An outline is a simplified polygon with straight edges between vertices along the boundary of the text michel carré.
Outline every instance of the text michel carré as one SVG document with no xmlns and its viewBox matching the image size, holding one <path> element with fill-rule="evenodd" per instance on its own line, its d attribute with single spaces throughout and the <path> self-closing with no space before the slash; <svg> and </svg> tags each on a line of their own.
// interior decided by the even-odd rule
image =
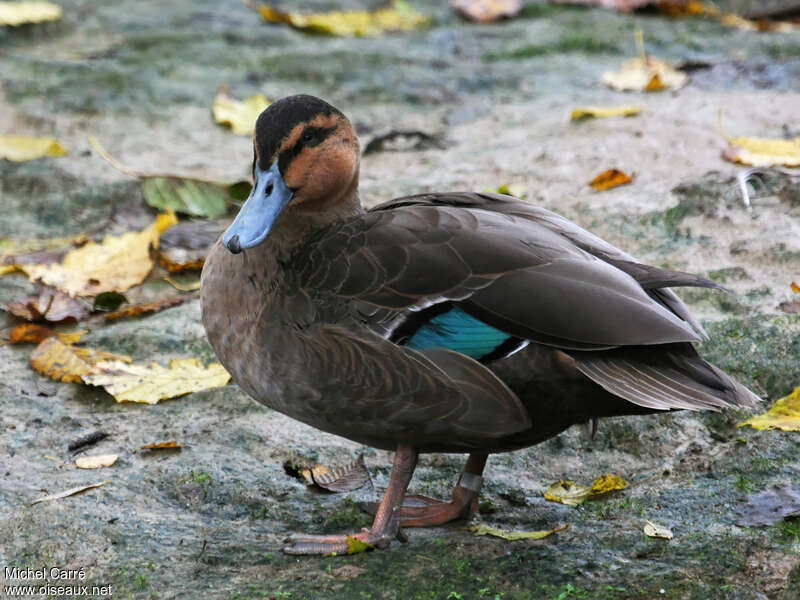
<svg viewBox="0 0 800 600">
<path fill-rule="evenodd" d="M 44 567 L 39 569 L 12 567 L 14 568 L 4 567 L 4 576 L 6 579 L 19 580 L 37 580 L 44 579 L 67 580 L 85 580 L 87 576 L 86 572 L 83 568 L 79 569 L 64 569 L 57 567 L 48 568 Z"/>
</svg>

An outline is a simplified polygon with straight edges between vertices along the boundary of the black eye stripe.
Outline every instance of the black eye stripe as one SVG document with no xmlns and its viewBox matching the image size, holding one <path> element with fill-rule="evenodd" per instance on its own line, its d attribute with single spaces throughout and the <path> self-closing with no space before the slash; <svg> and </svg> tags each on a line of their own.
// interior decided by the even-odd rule
<svg viewBox="0 0 800 600">
<path fill-rule="evenodd" d="M 313 147 L 318 145 L 325 141 L 338 127 L 334 127 L 327 128 L 312 126 L 306 126 L 295 144 L 279 153 L 278 158 L 278 167 L 281 172 L 285 173 L 288 166 L 296 156 L 300 154 L 304 147 Z M 305 141 L 304 138 L 309 135 L 313 136 L 310 141 Z"/>
</svg>

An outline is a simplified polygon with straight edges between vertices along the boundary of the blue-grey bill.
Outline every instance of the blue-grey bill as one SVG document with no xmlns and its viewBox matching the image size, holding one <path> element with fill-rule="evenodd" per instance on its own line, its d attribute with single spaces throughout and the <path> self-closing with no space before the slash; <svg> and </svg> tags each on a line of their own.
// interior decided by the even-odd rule
<svg viewBox="0 0 800 600">
<path fill-rule="evenodd" d="M 240 210 L 234 221 L 223 235 L 223 243 L 229 251 L 235 254 L 245 249 L 254 247 L 263 242 L 280 214 L 292 198 L 294 194 L 286 185 L 281 175 L 276 161 L 271 168 L 265 171 L 256 166 L 255 171 L 255 182 L 249 197 Z"/>
</svg>

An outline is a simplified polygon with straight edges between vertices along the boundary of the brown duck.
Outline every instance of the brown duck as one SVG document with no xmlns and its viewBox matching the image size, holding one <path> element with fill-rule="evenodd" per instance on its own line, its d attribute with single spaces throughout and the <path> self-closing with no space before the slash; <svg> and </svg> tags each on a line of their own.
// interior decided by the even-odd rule
<svg viewBox="0 0 800 600">
<path fill-rule="evenodd" d="M 609 416 L 754 405 L 758 397 L 699 356 L 691 344 L 707 337 L 699 324 L 669 286 L 720 287 L 695 275 L 647 266 L 557 214 L 501 194 L 433 193 L 396 199 L 365 211 L 358 197 L 359 143 L 350 122 L 339 110 L 318 98 L 300 94 L 273 103 L 258 118 L 254 137 L 253 190 L 236 218 L 208 256 L 202 275 L 203 321 L 213 348 L 238 385 L 259 402 L 316 428 L 396 453 L 390 482 L 371 527 L 353 537 L 380 548 L 398 536 L 400 526 L 431 526 L 470 515 L 475 509 L 487 455 L 536 445 L 575 424 Z M 405 495 L 420 452 L 470 453 L 450 502 Z M 345 553 L 349 536 L 294 536 L 286 552 L 302 554 Z"/>
</svg>

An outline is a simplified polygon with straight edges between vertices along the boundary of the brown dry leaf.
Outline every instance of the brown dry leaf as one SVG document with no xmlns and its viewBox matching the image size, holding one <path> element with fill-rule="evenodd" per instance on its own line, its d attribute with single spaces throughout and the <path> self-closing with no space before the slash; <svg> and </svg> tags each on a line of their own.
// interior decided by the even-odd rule
<svg viewBox="0 0 800 600">
<path fill-rule="evenodd" d="M 559 526 L 551 530 L 529 531 L 512 531 L 499 528 L 495 528 L 480 524 L 467 527 L 467 530 L 472 532 L 478 536 L 486 535 L 500 538 L 511 541 L 526 539 L 542 539 L 554 533 L 565 530 L 569 528 L 569 524 Z"/>
<path fill-rule="evenodd" d="M 570 481 L 560 480 L 546 489 L 543 496 L 548 500 L 558 502 L 570 506 L 577 506 L 583 503 L 589 496 L 591 488 L 574 483 Z"/>
<path fill-rule="evenodd" d="M 193 297 L 188 295 L 161 299 L 146 303 L 130 305 L 115 311 L 106 313 L 103 318 L 107 321 L 115 320 L 120 318 L 133 317 L 159 312 L 163 310 L 183 303 Z"/>
<path fill-rule="evenodd" d="M 207 252 L 206 250 L 195 251 L 191 251 L 180 248 L 159 252 L 159 265 L 171 273 L 179 273 L 194 270 L 202 270 Z"/>
<path fill-rule="evenodd" d="M 487 23 L 502 19 L 512 18 L 519 14 L 522 8 L 522 0 L 450 0 L 450 4 L 461 16 L 474 22 L 483 23 Z"/>
<path fill-rule="evenodd" d="M 57 20 L 61 18 L 62 14 L 62 10 L 60 6 L 46 1 L 33 1 L 29 0 L 18 2 L 0 2 L 0 26 L 16 26 Z"/>
<path fill-rule="evenodd" d="M 792 393 L 776 401 L 774 405 L 766 413 L 754 416 L 737 425 L 738 427 L 747 426 L 760 430 L 766 430 L 773 429 L 785 431 L 800 431 L 800 387 L 797 387 Z"/>
<path fill-rule="evenodd" d="M 727 138 L 729 146 L 723 151 L 723 157 L 732 162 L 747 165 L 761 167 L 780 166 L 795 167 L 800 166 L 800 137 L 789 140 L 778 139 L 745 137 Z"/>
<path fill-rule="evenodd" d="M 160 239 L 159 263 L 171 273 L 201 269 L 209 252 L 225 228 L 223 223 L 212 221 L 195 221 L 180 223 L 167 231 Z"/>
<path fill-rule="evenodd" d="M 577 121 L 595 118 L 604 118 L 618 116 L 633 116 L 638 114 L 643 110 L 643 106 L 625 105 L 613 107 L 604 107 L 592 106 L 574 109 L 571 113 L 570 118 L 573 121 Z"/>
<path fill-rule="evenodd" d="M 800 284 L 799 286 L 796 282 L 792 281 L 790 285 L 791 288 L 793 292 L 798 293 L 800 293 Z"/>
<path fill-rule="evenodd" d="M 103 486 L 111 482 L 111 480 L 107 480 L 97 483 L 73 488 L 57 493 L 45 496 L 34 500 L 30 503 L 31 505 L 43 502 L 55 500 L 78 494 L 87 490 Z"/>
<path fill-rule="evenodd" d="M 254 131 L 256 119 L 271 103 L 263 94 L 257 94 L 241 101 L 229 96 L 227 85 L 222 85 L 219 90 L 212 105 L 212 112 L 214 119 L 218 124 L 229 125 L 234 134 L 240 135 L 251 136 Z"/>
<path fill-rule="evenodd" d="M 55 337 L 65 344 L 71 344 L 79 341 L 86 331 L 80 331 L 68 333 L 59 333 L 45 326 L 35 324 L 27 323 L 16 326 L 11 332 L 8 343 L 12 344 L 23 343 L 39 343 L 49 337 Z"/>
<path fill-rule="evenodd" d="M 394 0 L 389 6 L 372 11 L 332 11 L 324 13 L 308 13 L 284 12 L 267 5 L 260 5 L 256 7 L 262 18 L 267 22 L 288 24 L 294 28 L 315 33 L 349 37 L 354 36 L 365 37 L 378 35 L 390 31 L 407 31 L 427 26 L 430 19 L 417 12 L 404 0 Z"/>
<path fill-rule="evenodd" d="M 669 540 L 673 538 L 673 533 L 667 528 L 656 524 L 648 520 L 645 525 L 643 529 L 644 533 L 649 537 L 660 538 Z"/>
<path fill-rule="evenodd" d="M 593 497 L 605 494 L 610 492 L 624 489 L 628 487 L 629 483 L 621 477 L 615 474 L 607 474 L 599 477 L 594 481 L 589 492 L 589 496 Z"/>
<path fill-rule="evenodd" d="M 76 322 L 84 319 L 89 316 L 86 307 L 78 300 L 60 292 L 46 287 L 38 296 L 29 297 L 22 301 L 9 303 L 2 308 L 8 312 L 18 318 L 30 321 L 44 321 L 52 323 L 70 322 Z"/>
<path fill-rule="evenodd" d="M 357 490 L 372 481 L 364 462 L 363 453 L 352 463 L 343 467 L 333 468 L 318 464 L 311 468 L 301 469 L 299 472 L 303 477 L 308 485 L 313 485 L 332 492 L 341 493 Z"/>
<path fill-rule="evenodd" d="M 623 185 L 631 184 L 632 180 L 631 177 L 619 170 L 615 169 L 609 169 L 596 176 L 589 184 L 593 188 L 598 191 L 602 191 Z"/>
<path fill-rule="evenodd" d="M 181 449 L 182 445 L 173 440 L 169 441 L 156 443 L 147 444 L 141 447 L 140 450 L 164 450 Z"/>
<path fill-rule="evenodd" d="M 84 469 L 96 469 L 102 467 L 108 467 L 114 465 L 118 458 L 118 454 L 104 454 L 106 455 L 101 455 L 78 457 L 75 462 L 77 468 Z"/>
<path fill-rule="evenodd" d="M 160 234 L 177 222 L 174 212 L 160 214 L 151 226 L 139 232 L 130 232 L 117 236 L 106 236 L 102 243 L 89 242 L 83 246 L 67 253 L 62 263 L 43 265 L 21 265 L 32 281 L 40 280 L 59 289 L 72 296 L 94 296 L 107 291 L 124 291 L 142 282 L 154 266 L 151 250 L 158 248 Z"/>
<path fill-rule="evenodd" d="M 62 146 L 53 138 L 34 138 L 26 136 L 14 135 L 4 135 L 0 137 L 0 159 L 5 159 L 16 162 L 23 162 L 45 157 L 60 157 L 67 154 L 67 150 Z M 8 3 L 0 3 L 0 10 L 2 10 L 2 5 Z"/>
<path fill-rule="evenodd" d="M 77 383 L 82 382 L 82 376 L 88 374 L 97 363 L 111 360 L 131 362 L 131 358 L 126 356 L 112 354 L 99 350 L 75 347 L 65 344 L 56 338 L 50 337 L 44 340 L 35 348 L 30 357 L 31 364 L 36 371 L 53 379 L 64 382 Z"/>
<path fill-rule="evenodd" d="M 205 367 L 195 358 L 171 360 L 168 369 L 153 362 L 148 365 L 132 364 L 111 360 L 96 363 L 88 373 L 81 374 L 83 381 L 91 385 L 102 386 L 119 402 L 136 402 L 150 404 L 155 404 L 164 399 L 171 398 L 194 392 L 225 386 L 230 379 L 230 374 L 218 363 L 212 363 Z"/>
</svg>

